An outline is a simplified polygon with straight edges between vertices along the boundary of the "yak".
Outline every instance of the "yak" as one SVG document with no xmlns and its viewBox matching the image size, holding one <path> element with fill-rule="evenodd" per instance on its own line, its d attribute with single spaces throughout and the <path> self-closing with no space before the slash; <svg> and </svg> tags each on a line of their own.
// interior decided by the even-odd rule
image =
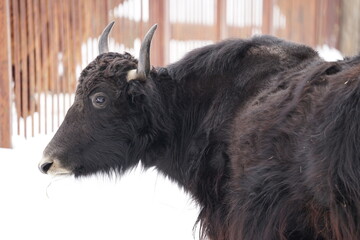
<svg viewBox="0 0 360 240">
<path fill-rule="evenodd" d="M 201 238 L 215 240 L 258 240 L 290 239 L 345 240 L 360 239 L 360 55 L 335 62 L 326 62 L 310 47 L 268 36 L 254 36 L 249 39 L 229 39 L 191 51 L 180 60 L 165 67 L 152 67 L 150 63 L 150 46 L 157 24 L 144 36 L 138 60 L 129 53 L 108 52 L 108 36 L 115 22 L 111 22 L 105 29 L 99 39 L 99 55 L 82 72 L 79 79 L 74 102 L 68 111 L 62 124 L 44 151 L 39 167 L 41 172 L 53 175 L 71 175 L 78 177 L 98 173 L 114 173 L 121 174 L 140 163 L 146 168 L 153 167 L 186 190 L 201 207 L 196 225 L 201 224 Z"/>
</svg>

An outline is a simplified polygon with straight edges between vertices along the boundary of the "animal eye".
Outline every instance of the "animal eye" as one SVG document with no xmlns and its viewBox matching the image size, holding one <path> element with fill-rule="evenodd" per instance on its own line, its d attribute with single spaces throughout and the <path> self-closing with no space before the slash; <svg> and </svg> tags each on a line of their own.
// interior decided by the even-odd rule
<svg viewBox="0 0 360 240">
<path fill-rule="evenodd" d="M 102 93 L 97 93 L 92 96 L 92 103 L 95 108 L 103 108 L 107 105 L 108 99 L 106 94 Z"/>
</svg>

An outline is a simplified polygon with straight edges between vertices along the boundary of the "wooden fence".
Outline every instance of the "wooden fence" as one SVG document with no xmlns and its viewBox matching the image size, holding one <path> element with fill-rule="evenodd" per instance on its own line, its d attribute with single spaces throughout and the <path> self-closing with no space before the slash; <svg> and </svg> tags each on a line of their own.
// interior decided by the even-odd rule
<svg viewBox="0 0 360 240">
<path fill-rule="evenodd" d="M 178 59 L 187 51 L 229 37 L 249 37 L 255 34 L 270 34 L 314 46 L 325 44 L 334 47 L 339 47 L 339 32 L 341 0 L 165 0 L 1 0 L 0 7 L 1 39 L 0 54 L 0 147 L 11 147 L 11 134 L 18 134 L 26 137 L 53 131 L 58 127 L 72 101 L 77 79 L 82 68 L 97 56 L 97 38 L 104 28 L 111 20 L 115 20 L 116 24 L 110 38 L 110 50 L 121 52 L 125 50 L 137 56 L 142 36 L 152 24 L 158 23 L 159 27 L 154 38 L 152 48 L 152 64 L 156 66 L 163 65 Z"/>
</svg>

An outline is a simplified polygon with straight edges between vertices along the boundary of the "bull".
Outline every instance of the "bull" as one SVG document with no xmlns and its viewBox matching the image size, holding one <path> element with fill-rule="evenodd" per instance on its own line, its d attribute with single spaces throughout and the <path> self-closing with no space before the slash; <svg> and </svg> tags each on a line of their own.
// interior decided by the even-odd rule
<svg viewBox="0 0 360 240">
<path fill-rule="evenodd" d="M 202 230 L 202 236 L 213 240 L 266 239 L 337 239 L 341 240 L 360 239 L 360 56 L 349 58 L 336 62 L 326 62 L 310 47 L 289 42 L 270 36 L 257 36 L 246 40 L 237 39 L 227 40 L 191 51 L 179 61 L 164 67 L 151 67 L 149 58 L 151 40 L 157 26 L 153 26 L 146 35 L 142 44 L 138 60 L 128 53 L 122 54 L 108 51 L 108 36 L 114 23 L 110 23 L 105 29 L 99 40 L 99 55 L 82 72 L 77 86 L 75 99 L 59 129 L 44 151 L 44 156 L 39 165 L 41 172 L 53 175 L 64 175 L 85 176 L 96 173 L 123 173 L 141 162 L 145 168 L 154 167 L 189 192 L 201 208 L 198 219 Z"/>
</svg>

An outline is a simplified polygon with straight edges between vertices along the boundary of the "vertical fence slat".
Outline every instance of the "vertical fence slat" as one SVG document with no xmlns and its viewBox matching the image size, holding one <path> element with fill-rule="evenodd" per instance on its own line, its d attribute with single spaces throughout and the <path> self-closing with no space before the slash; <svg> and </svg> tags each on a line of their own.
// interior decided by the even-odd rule
<svg viewBox="0 0 360 240">
<path fill-rule="evenodd" d="M 149 20 L 150 26 L 156 23 L 160 24 L 157 30 L 157 34 L 154 36 L 154 40 L 152 42 L 152 52 L 156 53 L 158 54 L 152 54 L 151 57 L 151 63 L 155 66 L 161 66 L 165 65 L 165 60 L 164 55 L 162 49 L 164 45 L 164 39 L 160 36 L 164 36 L 165 18 L 165 17 L 164 13 L 166 4 L 165 3 L 166 0 L 160 0 L 155 3 L 154 1 L 149 1 Z"/>
<path fill-rule="evenodd" d="M 29 62 L 28 67 L 29 65 L 29 100 L 31 120 L 31 134 L 32 138 L 35 134 L 34 127 L 35 99 L 35 58 L 34 53 L 35 49 L 34 32 L 34 23 L 33 4 L 33 0 L 27 0 L 27 14 L 28 36 L 28 43 L 29 49 L 28 47 Z"/>
<path fill-rule="evenodd" d="M 127 31 L 125 23 L 123 16 L 120 16 L 118 14 L 116 19 L 119 23 L 119 29 L 114 29 L 114 38 L 118 40 L 119 42 L 124 44 L 123 37 L 120 33 L 120 28 L 123 31 Z M 122 3 L 120 0 L 115 0 L 115 8 L 119 8 Z M 114 13 L 115 15 L 115 11 L 114 9 Z M 121 49 L 117 49 L 118 51 Z"/>
<path fill-rule="evenodd" d="M 18 0 L 12 0 L 11 2 L 12 9 L 11 7 L 13 17 L 12 26 L 13 44 L 12 42 L 13 48 L 13 66 L 15 85 L 15 103 L 17 114 L 17 133 L 19 136 L 20 132 L 20 128 L 21 106 L 21 99 L 20 66 L 20 37 L 19 28 L 20 30 L 19 21 L 19 9 Z"/>
<path fill-rule="evenodd" d="M 83 13 L 83 29 L 84 35 L 82 39 L 83 42 L 85 46 L 85 54 L 84 56 L 85 62 L 83 65 L 84 68 L 88 63 L 88 61 L 90 54 L 88 50 L 87 52 L 87 45 L 90 34 L 89 32 L 90 30 L 90 14 L 88 11 L 84 10 Z M 82 0 L 82 7 L 84 7 L 88 5 L 88 1 L 84 0 Z"/>
<path fill-rule="evenodd" d="M 216 19 L 215 23 L 216 29 L 216 40 L 219 41 L 222 39 L 226 38 L 226 1 L 222 0 L 216 0 Z"/>
<path fill-rule="evenodd" d="M 75 65 L 74 67 L 75 73 L 73 81 L 74 83 L 74 90 L 75 90 L 77 85 L 77 81 L 79 77 L 80 72 L 78 72 L 76 72 L 76 68 L 80 68 L 80 71 L 82 70 L 82 66 L 83 66 L 82 62 L 82 58 L 81 54 L 82 54 L 81 48 L 82 44 L 82 40 L 83 36 L 80 36 L 82 35 L 78 33 L 82 33 L 83 29 L 82 28 L 82 16 L 78 14 L 81 13 L 81 2 L 79 1 L 77 1 L 74 7 L 75 25 L 75 37 L 76 45 L 75 43 L 76 50 L 75 61 Z"/>
<path fill-rule="evenodd" d="M 66 92 L 68 95 L 68 101 L 70 104 L 71 100 L 70 93 L 71 92 L 70 88 L 71 82 L 70 84 L 71 74 L 71 48 L 70 44 L 71 46 L 70 40 L 71 42 L 70 29 L 69 31 L 70 25 L 69 6 L 69 4 L 71 0 L 64 1 L 65 4 L 63 5 L 64 7 L 64 36 L 65 40 L 64 53 L 65 67 L 66 75 L 65 73 L 66 88 Z"/>
<path fill-rule="evenodd" d="M 38 133 L 40 134 L 42 129 L 42 125 L 41 116 L 42 112 L 41 107 L 42 107 L 41 94 L 41 77 L 42 71 L 41 73 L 42 68 L 41 55 L 40 41 L 41 31 L 41 24 L 39 10 L 40 6 L 39 4 L 39 0 L 34 0 L 33 4 L 34 18 L 34 27 L 35 49 L 35 64 L 36 68 L 35 73 L 35 84 L 36 100 L 37 106 L 36 104 L 36 109 L 38 112 Z"/>
<path fill-rule="evenodd" d="M 357 22 L 354 16 L 348 15 L 344 16 L 341 12 L 343 8 L 344 13 L 346 12 L 345 5 L 349 3 L 349 1 L 346 2 L 341 0 L 322 0 L 321 3 L 324 3 L 317 10 L 318 16 L 320 15 L 319 21 L 320 23 L 318 27 L 320 34 L 317 44 L 321 45 L 326 44 L 332 47 L 340 49 L 346 55 L 345 49 L 340 47 L 341 37 L 340 32 L 346 28 L 355 29 L 350 25 L 345 22 L 341 25 L 341 21 L 343 21 L 347 18 L 352 19 L 351 22 L 353 24 L 358 24 L 358 30 L 353 31 L 353 33 L 358 35 L 357 45 L 354 37 L 349 37 L 354 42 L 350 43 L 353 47 L 357 47 L 358 51 L 360 51 L 360 16 L 356 13 Z M 360 9 L 360 1 L 357 2 L 358 8 L 354 5 L 355 9 Z M 326 9 L 326 11 L 323 10 Z"/>
<path fill-rule="evenodd" d="M 61 59 L 61 63 L 62 69 L 61 76 L 59 76 L 59 90 L 62 94 L 62 111 L 65 115 L 66 107 L 66 97 L 65 78 L 66 71 L 65 66 L 65 45 L 64 40 L 65 42 L 64 29 L 64 1 L 59 1 L 58 6 L 59 14 L 58 12 L 59 28 L 59 42 L 60 40 L 59 46 L 59 50 L 61 54 L 62 58 Z"/>
<path fill-rule="evenodd" d="M 54 25 L 54 10 L 53 1 L 47 1 L 47 12 L 49 17 L 48 20 L 49 51 L 49 80 L 48 78 L 49 85 L 49 89 L 51 97 L 50 96 L 51 102 L 51 111 L 50 109 L 51 117 L 51 131 L 54 131 L 54 124 L 55 120 L 54 119 L 55 115 L 54 96 L 54 81 L 56 81 L 55 72 L 56 63 L 55 56 L 55 50 L 56 46 L 55 46 Z"/>
<path fill-rule="evenodd" d="M 91 62 L 95 55 L 95 52 L 93 46 L 93 39 L 95 38 L 96 28 L 97 22 L 93 20 L 96 19 L 97 19 L 96 2 L 96 0 L 92 0 L 88 2 L 91 4 L 93 10 L 91 18 L 92 18 L 91 23 L 90 33 L 91 39 L 91 49 L 90 47 L 91 55 Z"/>
<path fill-rule="evenodd" d="M 11 47 L 10 43 L 11 39 L 10 34 L 10 11 L 9 0 L 5 0 L 0 2 L 0 41 L 2 44 L 0 47 L 0 105 L 0 147 L 9 148 L 12 146 L 11 141 L 11 87 Z"/>
<path fill-rule="evenodd" d="M 60 79 L 59 69 L 61 52 L 60 47 L 60 41 L 59 24 L 59 20 L 60 12 L 59 5 L 61 1 L 55 1 L 54 4 L 54 9 L 55 13 L 54 14 L 54 30 L 53 28 L 55 43 L 55 63 L 56 61 L 55 70 L 55 81 L 54 90 L 56 97 L 56 112 L 57 116 L 56 123 L 56 127 L 57 129 L 60 125 L 60 91 L 59 87 Z"/>
<path fill-rule="evenodd" d="M 272 11 L 272 7 L 273 3 L 272 0 L 263 0 L 263 8 L 262 13 L 263 11 L 262 20 L 262 33 L 265 34 L 271 34 L 272 30 Z"/>
<path fill-rule="evenodd" d="M 42 70 L 41 87 L 42 85 L 41 91 L 43 92 L 44 100 L 44 112 L 43 110 L 44 116 L 44 131 L 46 135 L 48 132 L 48 92 L 49 70 L 49 66 L 48 45 L 48 30 L 47 23 L 48 25 L 47 4 L 47 0 L 40 0 L 41 2 L 40 6 L 41 8 L 40 14 L 41 18 L 41 38 L 42 42 L 41 46 L 42 50 Z"/>
<path fill-rule="evenodd" d="M 29 87 L 28 80 L 28 63 L 27 59 L 28 55 L 27 33 L 26 10 L 26 2 L 24 1 L 20 1 L 20 28 L 21 56 L 21 91 L 21 97 L 22 111 L 24 134 L 25 138 L 27 138 L 27 127 L 28 107 L 29 109 L 28 100 L 29 97 L 28 92 Z"/>
<path fill-rule="evenodd" d="M 77 26 L 76 15 L 78 14 L 76 11 L 75 5 L 75 1 L 70 1 L 70 23 L 71 33 L 70 31 L 71 37 L 71 55 L 70 53 L 71 59 L 71 77 L 69 80 L 71 84 L 71 92 L 73 92 L 75 90 L 76 86 L 76 55 L 78 48 L 76 44 L 77 34 Z"/>
<path fill-rule="evenodd" d="M 165 0 L 164 3 L 164 10 L 163 8 L 164 13 L 164 17 L 162 22 L 163 26 L 162 25 L 163 31 L 163 55 L 163 60 L 162 64 L 164 65 L 169 62 L 170 58 L 170 46 L 171 32 L 170 13 L 170 0 Z M 142 32 L 138 33 L 141 34 L 141 33 Z"/>
</svg>

